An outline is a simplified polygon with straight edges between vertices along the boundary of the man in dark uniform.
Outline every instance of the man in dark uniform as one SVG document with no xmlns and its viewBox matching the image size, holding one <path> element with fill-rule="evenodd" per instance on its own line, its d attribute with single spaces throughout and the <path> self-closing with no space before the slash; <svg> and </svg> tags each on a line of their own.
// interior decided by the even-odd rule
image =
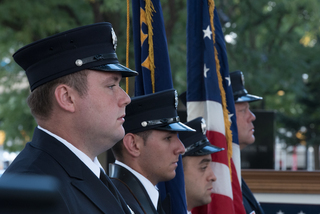
<svg viewBox="0 0 320 214">
<path fill-rule="evenodd" d="M 32 141 L 28 143 L 24 149 L 17 157 L 1 177 L 8 179 L 28 174 L 52 176 L 60 182 L 59 194 L 60 200 L 55 213 L 92 214 L 98 213 L 123 214 L 132 213 L 123 199 L 108 177 L 104 173 L 98 160 L 97 156 L 110 148 L 124 136 L 123 125 L 126 105 L 130 103 L 130 98 L 122 89 L 119 84 L 122 77 L 134 76 L 138 73 L 120 65 L 115 52 L 117 41 L 116 36 L 110 23 L 98 23 L 69 30 L 35 42 L 20 49 L 13 55 L 14 60 L 25 70 L 30 84 L 31 93 L 28 99 L 28 104 L 38 125 L 35 129 Z"/>
<path fill-rule="evenodd" d="M 128 204 L 135 213 L 158 214 L 168 213 L 169 207 L 161 205 L 158 191 L 156 186 L 159 182 L 171 180 L 175 177 L 176 173 L 177 163 L 179 159 L 179 155 L 184 153 L 185 149 L 178 137 L 178 131 L 194 131 L 180 122 L 177 113 L 177 96 L 174 88 L 156 93 L 132 98 L 132 102 L 127 106 L 124 126 L 126 134 L 121 142 L 117 143 L 112 149 L 116 160 L 115 164 L 110 164 L 110 176 L 115 185 L 123 196 Z M 140 206 L 135 206 L 136 202 L 139 202 Z"/>
<path fill-rule="evenodd" d="M 254 126 L 252 122 L 256 119 L 255 115 L 250 111 L 250 107 L 249 103 L 255 101 L 262 100 L 262 98 L 254 95 L 248 94 L 247 90 L 244 87 L 244 77 L 242 71 L 235 71 L 230 73 L 231 83 L 234 97 L 236 114 L 237 121 L 238 135 L 240 150 L 251 144 L 255 142 L 254 131 Z M 244 206 L 247 214 L 264 214 L 264 212 L 260 205 L 257 201 L 247 185 L 242 178 L 242 193 Z"/>
<path fill-rule="evenodd" d="M 183 166 L 186 190 L 187 206 L 189 214 L 193 208 L 207 204 L 211 203 L 212 183 L 217 179 L 213 171 L 211 163 L 212 159 L 211 154 L 224 150 L 223 149 L 212 145 L 209 141 L 206 136 L 206 125 L 204 120 L 201 116 L 184 124 L 196 130 L 196 132 L 180 132 L 179 137 L 185 147 L 185 154 L 182 155 Z"/>
</svg>

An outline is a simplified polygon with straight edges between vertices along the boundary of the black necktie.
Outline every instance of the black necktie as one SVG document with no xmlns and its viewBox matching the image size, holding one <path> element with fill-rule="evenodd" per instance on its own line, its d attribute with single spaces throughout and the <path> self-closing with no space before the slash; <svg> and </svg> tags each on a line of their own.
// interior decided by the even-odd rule
<svg viewBox="0 0 320 214">
<path fill-rule="evenodd" d="M 164 209 L 163 211 L 161 200 L 159 195 L 158 201 L 157 210 L 158 214 L 165 214 Z"/>
<path fill-rule="evenodd" d="M 112 184 L 111 185 L 111 181 L 106 175 L 102 169 L 100 169 L 100 179 L 108 188 L 118 201 L 119 201 L 119 196 L 117 192 L 114 188 Z"/>
<path fill-rule="evenodd" d="M 112 182 L 100 167 L 100 179 L 107 187 L 114 196 L 118 202 L 120 206 L 121 206 L 125 213 L 134 213 L 130 211 L 127 204 L 124 200 L 119 194 L 115 187 L 113 186 Z"/>
<path fill-rule="evenodd" d="M 125 213 L 131 213 L 131 210 L 130 212 L 126 203 L 123 199 L 121 201 L 119 194 L 113 185 L 112 182 L 100 167 L 100 180 L 104 183 L 114 196 L 118 202 L 119 204 L 123 209 Z"/>
</svg>

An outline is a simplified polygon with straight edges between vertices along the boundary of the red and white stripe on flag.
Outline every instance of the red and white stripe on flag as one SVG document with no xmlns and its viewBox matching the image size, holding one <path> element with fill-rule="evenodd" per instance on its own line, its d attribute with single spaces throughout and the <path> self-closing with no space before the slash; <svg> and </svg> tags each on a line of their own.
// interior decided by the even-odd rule
<svg viewBox="0 0 320 214">
<path fill-rule="evenodd" d="M 219 18 L 213 0 L 188 0 L 187 41 L 187 105 L 188 121 L 200 116 L 206 120 L 207 126 L 207 136 L 211 144 L 224 148 L 226 150 L 212 154 L 212 168 L 217 178 L 213 183 L 212 200 L 210 204 L 192 209 L 192 214 L 245 214 L 245 211 L 242 200 L 242 195 L 240 183 L 240 153 L 238 141 L 233 95 L 230 80 L 226 49 L 224 38 Z"/>
<path fill-rule="evenodd" d="M 201 115 L 206 121 L 207 125 L 207 136 L 210 142 L 214 145 L 225 149 L 224 151 L 212 154 L 212 162 L 211 166 L 217 178 L 216 182 L 213 182 L 212 201 L 208 206 L 199 207 L 193 210 L 192 214 L 217 213 L 236 213 L 235 210 L 241 210 L 242 204 L 242 200 L 239 176 L 237 175 L 237 171 L 232 161 L 231 165 L 232 170 L 231 174 L 234 180 L 231 184 L 231 179 L 227 156 L 227 144 L 225 134 L 223 112 L 221 104 L 218 102 L 208 100 L 206 101 L 197 101 L 187 102 L 188 116 L 188 121 L 189 121 Z M 233 155 L 239 156 L 239 144 L 233 144 Z M 236 189 L 240 189 L 240 193 L 235 194 L 235 198 L 241 196 L 238 200 L 238 204 L 233 201 L 234 196 L 233 185 Z M 240 159 L 236 157 L 235 160 Z"/>
</svg>

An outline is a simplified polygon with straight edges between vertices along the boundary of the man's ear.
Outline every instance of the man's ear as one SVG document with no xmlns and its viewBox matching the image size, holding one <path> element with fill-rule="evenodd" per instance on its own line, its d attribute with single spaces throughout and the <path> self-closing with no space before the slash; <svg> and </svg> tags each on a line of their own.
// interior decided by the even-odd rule
<svg viewBox="0 0 320 214">
<path fill-rule="evenodd" d="M 142 139 L 138 136 L 132 133 L 129 133 L 125 135 L 123 139 L 123 145 L 129 154 L 135 157 L 138 157 L 140 154 L 140 144 Z"/>
<path fill-rule="evenodd" d="M 70 112 L 74 112 L 75 111 L 74 98 L 75 98 L 74 96 L 75 90 L 68 86 L 64 84 L 61 84 L 57 86 L 55 90 L 55 97 L 58 104 L 61 108 L 65 110 Z"/>
</svg>

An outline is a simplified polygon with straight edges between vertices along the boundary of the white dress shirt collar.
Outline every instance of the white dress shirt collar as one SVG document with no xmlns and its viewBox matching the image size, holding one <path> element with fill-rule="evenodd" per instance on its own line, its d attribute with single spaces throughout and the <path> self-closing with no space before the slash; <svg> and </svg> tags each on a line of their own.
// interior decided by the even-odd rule
<svg viewBox="0 0 320 214">
<path fill-rule="evenodd" d="M 123 163 L 117 160 L 116 159 L 115 163 L 127 169 L 128 170 L 137 177 L 142 184 L 146 190 L 155 208 L 157 209 L 157 207 L 159 196 L 158 188 L 152 184 L 149 180 L 139 173 L 130 167 Z"/>
<path fill-rule="evenodd" d="M 93 161 L 84 153 L 68 142 L 62 138 L 43 128 L 39 126 L 38 125 L 38 129 L 42 130 L 62 143 L 74 153 L 89 169 L 99 178 L 100 176 L 100 168 L 102 168 L 103 169 L 97 157 L 94 158 L 94 161 Z"/>
</svg>

